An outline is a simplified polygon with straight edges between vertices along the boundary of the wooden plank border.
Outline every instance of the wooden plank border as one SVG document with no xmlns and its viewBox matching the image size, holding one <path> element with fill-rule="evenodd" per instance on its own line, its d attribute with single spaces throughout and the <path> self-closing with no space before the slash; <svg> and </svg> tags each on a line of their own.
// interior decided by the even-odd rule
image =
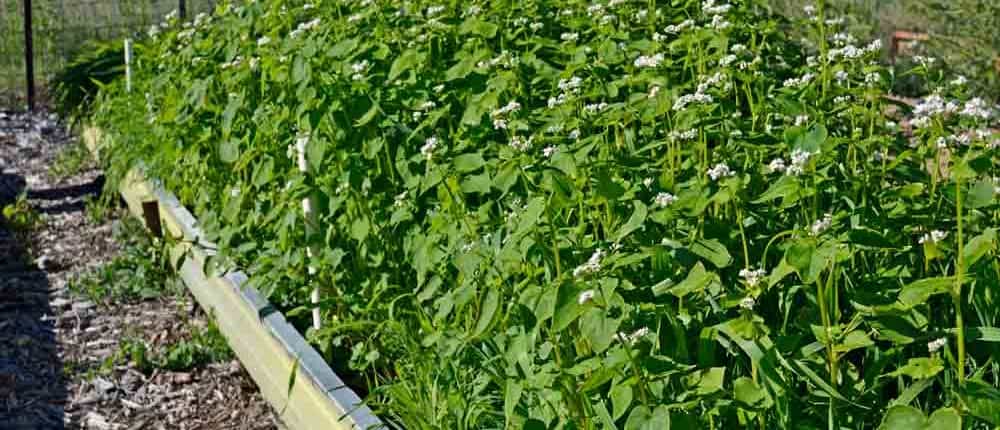
<svg viewBox="0 0 1000 430">
<path fill-rule="evenodd" d="M 287 322 L 283 315 L 254 289 L 247 286 L 247 275 L 236 270 L 221 276 L 211 276 L 203 271 L 206 260 L 214 251 L 215 245 L 205 241 L 196 219 L 176 198 L 156 181 L 144 177 L 136 168 L 120 183 L 119 190 L 131 213 L 141 219 L 145 202 L 157 201 L 163 233 L 175 239 L 172 252 L 179 265 L 179 274 L 202 308 L 213 315 L 222 334 L 260 389 L 263 396 L 279 414 L 285 425 L 294 430 L 330 429 L 335 430 L 378 429 L 386 427 L 361 400 L 336 374 L 293 326 Z M 98 153 L 102 145 L 103 133 L 94 127 L 88 127 L 82 132 L 85 143 L 92 153 Z M 289 391 L 289 382 L 295 371 L 295 382 Z"/>
</svg>

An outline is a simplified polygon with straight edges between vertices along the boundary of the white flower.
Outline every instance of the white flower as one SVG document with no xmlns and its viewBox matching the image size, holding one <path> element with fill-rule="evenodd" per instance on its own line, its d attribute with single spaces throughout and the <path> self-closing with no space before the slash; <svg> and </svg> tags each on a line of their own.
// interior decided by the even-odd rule
<svg viewBox="0 0 1000 430">
<path fill-rule="evenodd" d="M 543 148 L 543 156 L 546 158 L 550 158 L 555 154 L 558 152 L 558 148 L 554 146 L 550 145 Z"/>
<path fill-rule="evenodd" d="M 534 22 L 529 25 L 530 30 L 537 31 L 544 27 L 544 24 L 540 22 Z"/>
<path fill-rule="evenodd" d="M 921 244 L 928 243 L 937 243 L 943 240 L 947 237 L 948 233 L 940 230 L 934 230 L 929 233 L 923 235 L 917 242 Z"/>
<path fill-rule="evenodd" d="M 525 138 L 521 136 L 513 136 L 509 144 L 512 148 L 516 150 L 521 152 L 525 152 L 529 150 L 533 141 L 533 137 Z"/>
<path fill-rule="evenodd" d="M 725 14 L 731 9 L 731 5 L 723 3 L 719 5 L 715 5 L 715 0 L 704 0 L 702 3 L 702 8 L 704 13 L 711 15 Z"/>
<path fill-rule="evenodd" d="M 707 174 L 713 181 L 717 181 L 721 178 L 735 175 L 725 163 L 717 163 L 713 168 L 708 169 Z"/>
<path fill-rule="evenodd" d="M 662 53 L 657 53 L 656 55 L 650 56 L 643 55 L 638 57 L 634 60 L 634 66 L 638 68 L 653 68 L 658 67 L 665 57 Z"/>
<path fill-rule="evenodd" d="M 761 269 L 753 269 L 744 268 L 739 272 L 739 276 L 744 279 L 748 286 L 752 287 L 756 287 L 760 282 L 766 274 L 765 270 Z"/>
<path fill-rule="evenodd" d="M 802 126 L 807 124 L 809 120 L 809 116 L 807 115 L 797 115 L 794 121 L 795 126 Z"/>
<path fill-rule="evenodd" d="M 433 109 L 436 107 L 436 103 L 433 101 L 426 101 L 419 106 L 419 109 L 424 111 Z"/>
<path fill-rule="evenodd" d="M 684 110 L 689 104 L 709 104 L 714 102 L 714 99 L 711 95 L 700 92 L 695 92 L 697 93 L 683 95 L 676 100 L 672 109 L 676 111 Z"/>
<path fill-rule="evenodd" d="M 784 172 L 786 169 L 785 159 L 781 158 L 775 158 L 768 164 L 767 169 L 767 173 L 778 172 Z"/>
<path fill-rule="evenodd" d="M 657 96 L 661 89 L 659 85 L 654 85 L 650 87 L 647 97 L 651 99 L 657 97 Z"/>
<path fill-rule="evenodd" d="M 579 129 L 575 129 L 571 131 L 568 136 L 569 138 L 575 140 L 579 139 L 580 135 L 580 131 Z"/>
<path fill-rule="evenodd" d="M 842 83 L 846 81 L 849 77 L 849 73 L 847 71 L 843 70 L 838 70 L 835 74 L 834 76 L 837 81 Z"/>
<path fill-rule="evenodd" d="M 405 205 L 405 200 L 407 196 L 407 191 L 403 191 L 403 192 L 399 194 L 394 197 L 394 206 L 397 207 L 401 207 Z"/>
<path fill-rule="evenodd" d="M 678 199 L 672 194 L 665 192 L 659 192 L 654 199 L 653 205 L 657 207 L 666 207 L 670 205 Z"/>
<path fill-rule="evenodd" d="M 833 219 L 831 213 L 826 213 L 823 218 L 814 222 L 810 228 L 810 234 L 813 236 L 818 236 L 827 230 L 832 226 Z"/>
<path fill-rule="evenodd" d="M 580 277 L 589 274 L 597 273 L 601 268 L 601 259 L 605 256 L 605 252 L 602 249 L 598 248 L 593 253 L 587 262 L 575 268 L 573 272 L 574 277 Z"/>
<path fill-rule="evenodd" d="M 671 34 L 675 34 L 679 33 L 688 28 L 694 27 L 695 23 L 692 19 L 687 19 L 680 23 L 675 25 L 669 25 L 663 29 L 665 33 Z"/>
<path fill-rule="evenodd" d="M 424 144 L 420 150 L 421 154 L 425 156 L 427 160 L 431 160 L 433 153 L 437 146 L 439 140 L 435 135 L 426 139 Z"/>
<path fill-rule="evenodd" d="M 370 63 L 366 60 L 362 60 L 351 65 L 351 68 L 353 72 L 358 73 L 365 71 L 369 66 Z"/>
<path fill-rule="evenodd" d="M 947 338 L 943 337 L 932 341 L 927 343 L 928 350 L 931 354 L 935 353 L 947 344 Z"/>
<path fill-rule="evenodd" d="M 500 130 L 503 129 L 507 129 L 508 127 L 508 121 L 504 119 L 500 119 L 498 118 L 493 120 L 494 129 Z"/>
<path fill-rule="evenodd" d="M 756 303 L 754 298 L 749 296 L 743 298 L 740 302 L 739 306 L 743 309 L 747 310 L 748 311 L 752 311 Z"/>
<path fill-rule="evenodd" d="M 642 184 L 647 188 L 651 187 L 655 180 L 651 177 L 646 177 L 648 178 L 643 179 Z"/>
<path fill-rule="evenodd" d="M 445 10 L 445 6 L 441 5 L 437 5 L 433 6 L 430 6 L 426 8 L 425 13 L 427 17 L 431 17 L 439 14 Z"/>
<path fill-rule="evenodd" d="M 955 86 L 965 86 L 968 81 L 966 77 L 961 75 L 958 76 L 958 77 L 951 81 L 950 80 L 950 85 Z"/>
<path fill-rule="evenodd" d="M 585 290 L 579 294 L 578 299 L 578 304 L 583 305 L 589 302 L 593 299 L 596 294 L 594 290 Z"/>
<path fill-rule="evenodd" d="M 960 114 L 975 119 L 989 120 L 992 115 L 992 110 L 987 104 L 985 100 L 979 97 L 976 97 L 966 102 Z"/>
<path fill-rule="evenodd" d="M 630 334 L 628 334 L 621 332 L 618 334 L 620 339 L 625 342 L 631 345 L 635 343 L 642 338 L 648 335 L 650 331 L 647 327 L 643 327 Z"/>
<path fill-rule="evenodd" d="M 679 131 L 675 130 L 670 132 L 668 135 L 669 138 L 674 141 L 690 141 L 696 139 L 698 136 L 698 129 L 687 129 L 689 130 Z"/>
<path fill-rule="evenodd" d="M 517 111 L 521 109 L 521 104 L 516 101 L 512 101 L 508 103 L 508 104 L 501 108 L 492 112 L 492 116 L 496 117 L 506 115 Z"/>
<path fill-rule="evenodd" d="M 593 104 L 588 104 L 584 106 L 584 111 L 589 114 L 599 113 L 607 108 L 608 104 L 604 102 Z"/>
<path fill-rule="evenodd" d="M 729 54 L 719 60 L 719 66 L 722 67 L 727 67 L 738 60 L 737 56 L 733 54 Z"/>
<path fill-rule="evenodd" d="M 569 79 L 560 79 L 557 85 L 560 90 L 566 92 L 574 92 L 579 89 L 582 85 L 582 79 L 576 76 L 574 76 Z"/>
<path fill-rule="evenodd" d="M 561 40 L 566 41 L 570 41 L 570 42 L 578 40 L 579 36 L 579 34 L 574 32 L 565 32 L 560 35 Z"/>
<path fill-rule="evenodd" d="M 711 22 L 709 26 L 714 29 L 721 30 L 728 28 L 731 24 L 727 21 L 725 19 L 722 15 L 714 15 Z"/>
<path fill-rule="evenodd" d="M 802 87 L 808 84 L 815 76 L 815 75 L 811 73 L 807 73 L 802 76 L 798 78 L 791 78 L 787 79 L 783 82 L 783 86 L 787 88 L 796 87 Z"/>
<path fill-rule="evenodd" d="M 807 163 L 814 154 L 810 152 L 800 149 L 795 149 L 791 155 L 791 162 L 787 169 L 789 175 L 796 176 L 804 174 Z"/>
<path fill-rule="evenodd" d="M 257 41 L 257 45 L 260 46 L 264 46 L 270 43 L 271 39 L 267 36 L 261 36 Z"/>
</svg>

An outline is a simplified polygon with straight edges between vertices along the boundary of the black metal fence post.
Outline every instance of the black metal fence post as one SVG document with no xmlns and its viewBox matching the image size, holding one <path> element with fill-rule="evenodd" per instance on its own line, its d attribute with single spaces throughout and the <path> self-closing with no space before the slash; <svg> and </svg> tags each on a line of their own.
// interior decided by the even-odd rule
<svg viewBox="0 0 1000 430">
<path fill-rule="evenodd" d="M 187 19 L 187 14 L 186 1 L 184 0 L 179 0 L 178 9 L 179 17 L 182 21 Z"/>
<path fill-rule="evenodd" d="M 33 111 L 35 106 L 34 59 L 32 25 L 32 5 L 31 0 L 23 0 L 23 16 L 25 44 L 25 68 L 27 91 L 27 100 L 29 112 Z"/>
</svg>

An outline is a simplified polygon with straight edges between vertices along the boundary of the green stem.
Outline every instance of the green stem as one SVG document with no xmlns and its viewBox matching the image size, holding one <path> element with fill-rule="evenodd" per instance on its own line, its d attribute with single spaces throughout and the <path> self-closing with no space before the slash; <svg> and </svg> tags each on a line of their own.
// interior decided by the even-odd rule
<svg viewBox="0 0 1000 430">
<path fill-rule="evenodd" d="M 953 304 L 956 312 L 955 321 L 957 335 L 958 367 L 958 380 L 960 385 L 964 383 L 965 375 L 965 345 L 964 326 L 962 310 L 962 288 L 965 268 L 964 249 L 962 181 L 959 177 L 956 182 L 957 242 L 957 257 L 956 278 L 955 285 L 952 296 Z"/>
</svg>

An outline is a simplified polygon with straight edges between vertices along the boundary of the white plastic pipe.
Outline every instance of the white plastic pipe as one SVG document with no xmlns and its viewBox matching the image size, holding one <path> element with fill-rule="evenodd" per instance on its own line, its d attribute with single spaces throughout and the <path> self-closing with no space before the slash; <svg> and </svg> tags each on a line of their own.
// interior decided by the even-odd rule
<svg viewBox="0 0 1000 430">
<path fill-rule="evenodd" d="M 131 39 L 127 38 L 124 41 L 125 72 L 126 78 L 126 88 L 127 92 L 131 92 L 132 84 L 131 62 L 132 58 L 132 43 Z"/>
<path fill-rule="evenodd" d="M 304 174 L 308 174 L 308 161 L 306 155 L 306 150 L 309 139 L 309 135 L 304 135 L 297 138 L 295 143 L 297 155 L 298 169 Z M 305 220 L 307 237 L 312 236 L 312 230 L 315 224 L 315 214 L 312 196 L 308 196 L 302 200 L 303 213 Z M 320 294 L 318 285 L 314 285 L 309 296 L 313 305 L 312 313 L 314 329 L 320 329 L 322 325 L 321 313 L 318 305 L 320 300 Z M 316 268 L 313 263 L 314 253 L 313 249 L 315 245 L 310 243 L 307 248 L 307 270 L 310 284 L 315 281 L 313 279 L 316 273 Z"/>
</svg>

